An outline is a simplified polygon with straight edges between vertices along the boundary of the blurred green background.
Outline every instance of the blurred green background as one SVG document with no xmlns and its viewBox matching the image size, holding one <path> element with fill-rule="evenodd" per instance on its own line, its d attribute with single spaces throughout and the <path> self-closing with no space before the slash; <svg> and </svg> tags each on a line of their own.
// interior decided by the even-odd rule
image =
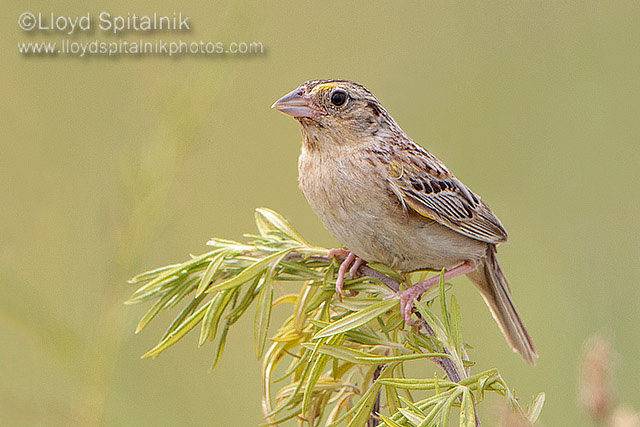
<svg viewBox="0 0 640 427">
<path fill-rule="evenodd" d="M 214 347 L 198 350 L 193 336 L 153 361 L 138 358 L 155 343 L 172 318 L 160 316 L 141 336 L 132 335 L 137 321 L 147 307 L 121 304 L 135 289 L 125 281 L 134 274 L 203 252 L 209 236 L 240 239 L 243 232 L 254 232 L 253 208 L 266 205 L 284 214 L 309 241 L 326 247 L 337 244 L 312 213 L 296 185 L 300 133 L 296 122 L 268 108 L 273 101 L 307 79 L 348 77 L 369 87 L 408 134 L 441 158 L 464 182 L 485 198 L 510 232 L 510 244 L 500 247 L 500 259 L 512 285 L 515 301 L 541 353 L 537 368 L 527 366 L 509 350 L 476 291 L 465 278 L 456 280 L 468 340 L 481 370 L 496 366 L 525 403 L 540 390 L 548 393 L 542 420 L 545 426 L 588 426 L 588 419 L 578 405 L 578 364 L 584 339 L 597 332 L 611 340 L 618 351 L 616 388 L 619 398 L 639 410 L 640 237 L 640 3 L 633 1 L 603 2 L 429 2 L 425 4 L 295 2 L 286 5 L 220 2 L 85 2 L 78 4 L 35 1 L 7 4 L 1 19 L 3 29 L 0 184 L 0 425 L 257 425 L 260 421 L 260 368 L 253 351 L 251 315 L 232 331 L 219 369 L 207 375 Z M 17 18 L 24 11 L 77 15 L 106 11 L 116 14 L 172 14 L 175 10 L 191 17 L 193 28 L 189 33 L 156 33 L 143 38 L 263 42 L 263 55 L 160 57 L 25 57 L 17 53 L 17 41 L 60 41 L 62 34 L 28 34 L 18 29 Z M 97 31 L 71 40 L 113 39 Z M 424 361 L 424 375 L 432 376 L 436 367 Z"/>
</svg>

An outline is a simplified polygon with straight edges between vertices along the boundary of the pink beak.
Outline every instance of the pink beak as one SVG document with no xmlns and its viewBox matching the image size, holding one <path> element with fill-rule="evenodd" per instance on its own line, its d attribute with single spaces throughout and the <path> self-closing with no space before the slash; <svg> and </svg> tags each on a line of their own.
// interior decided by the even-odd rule
<svg viewBox="0 0 640 427">
<path fill-rule="evenodd" d="M 298 88 L 287 94 L 275 102 L 271 107 L 295 118 L 313 118 L 318 116 L 321 113 L 314 108 L 313 109 L 310 97 L 304 93 L 304 90 Z"/>
</svg>

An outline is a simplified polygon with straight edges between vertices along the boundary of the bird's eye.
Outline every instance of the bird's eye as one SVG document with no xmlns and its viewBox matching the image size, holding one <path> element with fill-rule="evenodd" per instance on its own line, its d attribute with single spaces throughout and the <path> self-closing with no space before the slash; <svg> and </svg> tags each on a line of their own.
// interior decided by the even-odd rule
<svg viewBox="0 0 640 427">
<path fill-rule="evenodd" d="M 344 105 L 347 99 L 347 93 L 341 90 L 335 90 L 331 96 L 331 102 L 336 106 L 340 106 Z"/>
</svg>

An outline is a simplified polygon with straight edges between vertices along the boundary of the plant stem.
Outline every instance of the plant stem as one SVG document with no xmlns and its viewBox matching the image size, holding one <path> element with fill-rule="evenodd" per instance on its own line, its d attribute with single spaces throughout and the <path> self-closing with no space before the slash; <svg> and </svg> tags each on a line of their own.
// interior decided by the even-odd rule
<svg viewBox="0 0 640 427">
<path fill-rule="evenodd" d="M 369 418 L 367 422 L 367 427 L 375 427 L 379 423 L 379 419 L 377 415 L 380 411 L 381 389 L 378 393 L 374 404 Z M 378 365 L 373 375 L 372 384 L 376 382 L 385 365 Z"/>
<path fill-rule="evenodd" d="M 357 271 L 366 276 L 371 277 L 383 283 L 388 287 L 395 292 L 398 292 L 400 288 L 400 282 L 393 278 L 377 271 L 363 264 Z M 458 382 L 467 376 L 463 373 L 459 372 L 451 360 L 447 358 L 434 358 L 433 360 L 444 370 L 449 380 L 453 382 Z M 435 333 L 429 324 L 422 317 L 419 312 L 415 312 L 418 318 L 425 330 L 427 335 L 435 337 Z M 449 354 L 448 350 L 443 348 L 444 354 Z"/>
<path fill-rule="evenodd" d="M 398 292 L 400 288 L 400 282 L 393 278 L 377 271 L 366 265 L 361 265 L 357 271 L 361 274 L 375 279 L 381 282 L 395 292 Z M 431 359 L 442 368 L 450 381 L 458 383 L 466 376 L 464 372 L 458 372 L 458 371 L 454 363 L 448 358 L 436 358 Z M 427 335 L 435 337 L 435 334 L 432 328 L 419 312 L 415 313 L 425 330 Z M 476 427 L 480 427 L 480 422 L 476 412 L 475 417 Z M 374 404 L 374 410 L 369 421 L 370 423 L 374 418 L 375 410 L 376 406 Z M 444 348 L 442 349 L 445 354 L 449 354 L 448 349 Z M 378 399 L 375 403 L 379 404 L 379 400 L 380 396 L 378 394 Z M 457 400 L 462 401 L 462 396 Z M 475 410 L 475 402 L 474 404 L 474 412 Z"/>
</svg>

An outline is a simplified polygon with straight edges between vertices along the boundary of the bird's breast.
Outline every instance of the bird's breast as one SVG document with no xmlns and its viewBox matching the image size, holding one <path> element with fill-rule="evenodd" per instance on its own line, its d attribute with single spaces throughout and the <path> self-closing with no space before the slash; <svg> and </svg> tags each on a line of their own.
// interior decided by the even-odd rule
<svg viewBox="0 0 640 427">
<path fill-rule="evenodd" d="M 452 267 L 470 258 L 475 258 L 475 252 L 482 253 L 484 245 L 473 248 L 469 239 L 429 219 L 420 216 L 405 209 L 397 196 L 390 191 L 386 179 L 386 171 L 381 165 L 375 166 L 363 155 L 356 152 L 336 153 L 323 153 L 303 147 L 299 160 L 299 186 L 312 208 L 328 230 L 349 250 L 368 262 L 381 262 L 403 271 L 409 271 L 427 268 L 439 269 Z"/>
</svg>

